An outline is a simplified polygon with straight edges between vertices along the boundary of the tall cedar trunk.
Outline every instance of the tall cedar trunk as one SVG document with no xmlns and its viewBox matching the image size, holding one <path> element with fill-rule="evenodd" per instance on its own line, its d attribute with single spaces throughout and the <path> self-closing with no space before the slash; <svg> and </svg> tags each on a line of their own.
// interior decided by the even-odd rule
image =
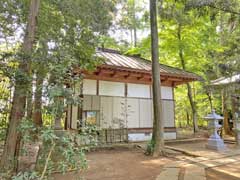
<svg viewBox="0 0 240 180">
<path fill-rule="evenodd" d="M 227 96 L 226 91 L 224 88 L 222 91 L 222 111 L 224 118 L 223 123 L 224 133 L 228 135 L 231 134 L 228 120 L 229 116 L 228 117 L 227 104 Z"/>
<path fill-rule="evenodd" d="M 151 34 L 151 43 L 152 63 L 152 69 L 153 89 L 153 105 L 154 115 L 153 130 L 152 141 L 154 144 L 153 152 L 153 156 L 158 156 L 163 152 L 164 146 L 164 132 L 163 121 L 162 110 L 161 91 L 160 70 L 159 64 L 158 39 L 157 19 L 157 15 L 156 0 L 150 0 L 150 14 Z"/>
<path fill-rule="evenodd" d="M 33 83 L 32 80 L 30 84 L 29 82 L 29 85 L 27 93 L 27 104 L 26 102 L 27 108 L 26 106 L 27 112 L 27 118 L 30 119 L 32 118 L 33 104 L 32 96 L 33 94 L 32 87 Z M 29 74 L 30 78 L 32 78 L 32 74 L 31 73 Z"/>
<path fill-rule="evenodd" d="M 131 42 L 131 47 L 134 43 L 133 32 L 133 29 L 130 29 Z"/>
<path fill-rule="evenodd" d="M 133 13 L 134 23 L 133 27 L 134 39 L 134 47 L 137 47 L 137 33 L 136 20 L 137 22 L 136 17 L 136 11 L 135 7 L 136 9 L 135 4 L 135 0 L 133 0 Z"/>
<path fill-rule="evenodd" d="M 193 99 L 192 90 L 190 83 L 187 83 L 188 98 L 189 100 L 192 112 L 193 124 L 194 132 L 196 132 L 200 129 L 198 129 L 198 125 L 197 114 L 196 105 Z M 178 26 L 178 30 L 177 34 L 179 43 L 179 56 L 181 63 L 183 71 L 184 70 L 186 70 L 185 59 L 184 61 L 183 51 L 181 43 L 182 43 L 181 33 L 182 27 L 180 23 Z"/>
<path fill-rule="evenodd" d="M 133 28 L 134 34 L 134 47 L 137 47 L 137 30 L 135 26 L 134 25 L 134 30 Z"/>
<path fill-rule="evenodd" d="M 17 128 L 22 118 L 24 117 L 27 94 L 26 92 L 28 87 L 28 83 L 26 79 L 25 83 L 20 77 L 16 77 L 15 87 L 14 91 L 12 107 L 10 115 L 8 132 L 5 143 L 4 149 L 1 160 L 1 171 L 8 170 L 13 171 L 16 167 L 16 162 L 18 154 L 19 148 L 19 141 L 20 139 L 17 130 Z M 25 78 L 29 75 L 30 69 L 30 57 L 34 42 L 36 27 L 36 23 L 38 12 L 40 0 L 32 0 L 30 6 L 28 18 L 27 27 L 24 39 L 22 50 L 24 54 L 24 58 L 19 65 L 19 69 Z"/>
<path fill-rule="evenodd" d="M 34 108 L 33 119 L 34 123 L 37 127 L 41 127 L 42 125 L 42 93 L 44 77 L 43 76 L 39 71 L 37 71 L 36 76 L 36 89 L 34 99 Z"/>
</svg>

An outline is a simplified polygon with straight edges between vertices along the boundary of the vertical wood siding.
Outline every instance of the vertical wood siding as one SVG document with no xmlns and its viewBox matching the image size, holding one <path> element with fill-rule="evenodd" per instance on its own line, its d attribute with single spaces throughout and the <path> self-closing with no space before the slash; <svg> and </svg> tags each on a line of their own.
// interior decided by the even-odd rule
<svg viewBox="0 0 240 180">
<path fill-rule="evenodd" d="M 151 94 L 151 89 L 149 85 L 133 84 L 129 84 L 115 82 L 99 81 L 99 89 L 97 89 L 97 80 L 83 80 L 83 94 L 85 94 L 83 100 L 83 120 L 84 118 L 84 111 L 97 111 L 97 125 L 103 128 L 120 128 L 121 124 L 128 128 L 148 128 L 152 127 L 153 119 L 153 112 Z M 162 87 L 164 127 L 175 127 L 174 111 L 173 87 Z M 78 111 L 76 106 L 72 106 L 72 108 L 68 107 L 68 115 L 67 117 L 69 126 L 72 128 L 76 128 L 77 126 Z M 88 94 L 96 94 L 99 90 L 99 96 Z"/>
</svg>

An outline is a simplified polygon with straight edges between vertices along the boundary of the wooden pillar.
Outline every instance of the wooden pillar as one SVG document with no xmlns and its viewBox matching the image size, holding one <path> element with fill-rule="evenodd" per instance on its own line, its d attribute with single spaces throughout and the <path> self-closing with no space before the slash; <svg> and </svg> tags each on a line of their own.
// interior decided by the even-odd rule
<svg viewBox="0 0 240 180">
<path fill-rule="evenodd" d="M 64 97 L 62 96 L 56 96 L 55 98 L 55 102 L 57 110 L 57 112 L 55 116 L 55 120 L 54 129 L 57 130 L 62 130 L 63 128 L 61 124 L 61 119 L 63 115 L 64 109 L 63 111 L 64 103 Z"/>
<path fill-rule="evenodd" d="M 84 104 L 83 98 L 84 100 L 83 91 L 83 79 L 80 83 L 80 85 L 79 92 L 77 92 L 80 99 L 80 104 L 78 104 L 78 115 L 79 123 L 77 127 L 78 128 L 84 127 L 83 126 L 83 102 Z"/>
<path fill-rule="evenodd" d="M 233 125 L 235 138 L 237 146 L 239 146 L 240 144 L 240 140 L 239 136 L 240 138 L 239 128 L 240 112 L 240 97 L 235 95 L 234 95 L 230 98 L 232 98 L 232 105 L 233 121 Z"/>
<path fill-rule="evenodd" d="M 222 93 L 222 113 L 224 117 L 223 124 L 224 133 L 227 135 L 230 135 L 231 133 L 229 125 L 228 117 L 229 118 L 227 106 L 227 95 L 226 90 L 227 89 L 223 88 Z"/>
</svg>

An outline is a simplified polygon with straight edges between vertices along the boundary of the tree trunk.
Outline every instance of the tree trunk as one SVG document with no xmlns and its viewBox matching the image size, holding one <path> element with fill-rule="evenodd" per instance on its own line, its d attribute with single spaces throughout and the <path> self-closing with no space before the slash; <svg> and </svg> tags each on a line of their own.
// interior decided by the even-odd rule
<svg viewBox="0 0 240 180">
<path fill-rule="evenodd" d="M 194 132 L 197 132 L 199 130 L 198 125 L 197 113 L 196 106 L 195 101 L 194 103 L 192 92 L 190 83 L 187 83 L 188 96 L 191 107 L 192 112 L 193 124 Z"/>
<path fill-rule="evenodd" d="M 210 92 L 208 92 L 205 94 L 209 97 L 208 98 L 211 110 L 211 113 L 213 111 L 213 107 L 212 96 Z"/>
<path fill-rule="evenodd" d="M 160 73 L 159 60 L 158 36 L 157 17 L 157 11 L 156 0 L 150 0 L 150 14 L 151 34 L 151 43 L 152 63 L 152 70 L 153 90 L 153 103 L 154 117 L 153 128 L 152 141 L 154 146 L 153 149 L 153 156 L 159 156 L 162 152 L 163 154 L 164 144 L 164 132 L 163 121 L 162 110 L 161 89 Z"/>
<path fill-rule="evenodd" d="M 27 78 L 31 69 L 30 64 L 30 57 L 32 50 L 34 42 L 36 29 L 36 24 L 39 6 L 40 0 L 32 0 L 30 5 L 30 9 L 28 17 L 27 27 L 25 35 L 22 49 L 24 57 L 20 63 L 18 69 L 20 72 L 16 77 L 15 87 L 14 91 L 12 107 L 10 115 L 8 132 L 7 135 L 3 152 L 1 160 L 1 170 L 5 172 L 7 171 L 13 171 L 16 167 L 16 162 L 19 148 L 17 148 L 19 145 L 19 139 L 20 139 L 18 135 L 17 128 L 22 118 L 24 117 L 27 94 L 26 92 L 28 87 L 29 82 L 28 82 Z"/>
<path fill-rule="evenodd" d="M 193 99 L 192 89 L 190 83 L 187 83 L 188 98 L 189 100 L 192 112 L 193 124 L 194 132 L 197 132 L 199 130 L 198 127 L 198 123 L 197 114 L 196 105 Z M 181 63 L 183 71 L 184 70 L 186 70 L 185 59 L 184 61 L 183 51 L 181 43 L 182 43 L 181 32 L 182 28 L 181 24 L 178 24 L 178 30 L 177 34 L 179 43 L 179 56 Z"/>
<path fill-rule="evenodd" d="M 137 22 L 136 15 L 136 11 L 135 0 L 133 0 L 133 14 L 134 22 L 133 27 L 134 41 L 134 47 L 137 47 L 137 25 L 136 20 Z"/>
<path fill-rule="evenodd" d="M 34 108 L 33 119 L 34 123 L 37 127 L 41 127 L 42 125 L 42 93 L 44 77 L 43 76 L 39 71 L 39 69 L 36 74 L 36 88 L 34 100 Z"/>
<path fill-rule="evenodd" d="M 134 32 L 134 47 L 137 47 L 137 30 L 135 26 L 133 30 Z"/>
<path fill-rule="evenodd" d="M 33 105 L 33 101 L 32 97 L 33 93 L 32 87 L 33 85 L 32 77 L 32 73 L 29 74 L 29 75 L 31 78 L 31 83 L 30 81 L 27 93 L 27 104 L 26 102 L 27 108 L 26 106 L 27 112 L 27 119 L 31 119 L 32 117 Z"/>
<path fill-rule="evenodd" d="M 130 29 L 131 41 L 131 46 L 133 46 L 134 42 L 133 33 L 133 29 Z"/>
<path fill-rule="evenodd" d="M 187 122 L 187 126 L 190 127 L 190 122 L 189 113 L 187 109 L 186 112 Z"/>
</svg>

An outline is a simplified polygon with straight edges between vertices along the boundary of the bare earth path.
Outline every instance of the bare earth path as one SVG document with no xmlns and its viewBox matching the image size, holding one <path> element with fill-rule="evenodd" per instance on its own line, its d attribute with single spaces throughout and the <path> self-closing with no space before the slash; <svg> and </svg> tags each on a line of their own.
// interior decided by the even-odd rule
<svg viewBox="0 0 240 180">
<path fill-rule="evenodd" d="M 53 179 L 60 180 L 76 180 L 80 177 L 84 177 L 87 180 L 155 180 L 161 171 L 164 165 L 174 161 L 168 158 L 153 158 L 149 156 L 144 155 L 142 151 L 134 149 L 115 149 L 113 150 L 103 150 L 95 152 L 92 152 L 87 155 L 89 167 L 89 169 L 79 174 L 70 173 L 63 175 L 55 175 Z"/>
<path fill-rule="evenodd" d="M 86 171 L 77 174 L 71 173 L 63 175 L 59 174 L 54 176 L 54 179 L 59 180 L 77 180 L 81 177 L 85 177 L 85 180 L 240 180 L 240 151 L 234 147 L 229 146 L 227 151 L 223 152 L 218 152 L 205 149 L 205 142 L 185 143 L 170 145 L 175 148 L 180 148 L 196 155 L 196 157 L 180 154 L 175 154 L 175 156 L 171 158 L 164 157 L 160 158 L 155 158 L 144 155 L 142 150 L 135 149 L 119 148 L 111 150 L 102 150 L 88 153 L 87 156 L 89 167 Z"/>
</svg>

